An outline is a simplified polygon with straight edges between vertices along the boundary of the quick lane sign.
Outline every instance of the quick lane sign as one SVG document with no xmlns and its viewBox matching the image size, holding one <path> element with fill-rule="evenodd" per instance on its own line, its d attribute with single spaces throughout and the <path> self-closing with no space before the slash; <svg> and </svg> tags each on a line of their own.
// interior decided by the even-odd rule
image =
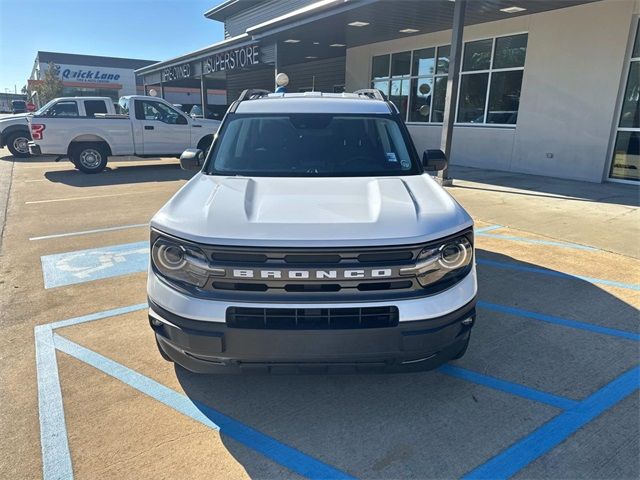
<svg viewBox="0 0 640 480">
<path fill-rule="evenodd" d="M 106 83 L 116 81 L 120 79 L 120 74 L 109 72 L 105 72 L 100 70 L 80 69 L 74 70 L 67 68 L 62 70 L 60 74 L 64 80 L 71 80 L 79 82 L 102 83 Z"/>
<path fill-rule="evenodd" d="M 204 73 L 209 73 L 246 68 L 260 63 L 259 58 L 260 50 L 259 45 L 251 45 L 215 54 L 207 58 L 203 62 L 203 69 Z"/>
</svg>

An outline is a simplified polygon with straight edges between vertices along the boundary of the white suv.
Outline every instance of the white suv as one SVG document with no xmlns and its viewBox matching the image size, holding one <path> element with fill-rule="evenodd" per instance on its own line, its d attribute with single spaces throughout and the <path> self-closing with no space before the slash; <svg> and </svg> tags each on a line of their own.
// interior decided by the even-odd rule
<svg viewBox="0 0 640 480">
<path fill-rule="evenodd" d="M 420 159 L 395 106 L 374 89 L 347 94 L 278 94 L 253 90 L 244 92 L 230 108 L 206 157 L 200 150 L 187 150 L 180 159 L 183 168 L 200 170 L 151 220 L 151 259 L 148 280 L 149 318 L 162 356 L 194 372 L 326 372 L 430 369 L 465 353 L 474 321 L 477 286 L 473 244 L 473 221 L 463 208 L 425 171 L 441 169 L 446 161 L 441 151 L 427 151 Z"/>
</svg>

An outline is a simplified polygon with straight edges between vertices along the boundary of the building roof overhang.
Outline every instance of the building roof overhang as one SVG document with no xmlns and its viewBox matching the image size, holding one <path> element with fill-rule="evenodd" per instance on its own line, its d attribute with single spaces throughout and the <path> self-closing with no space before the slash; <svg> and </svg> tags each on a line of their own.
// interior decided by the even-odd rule
<svg viewBox="0 0 640 480">
<path fill-rule="evenodd" d="M 450 30 L 452 23 L 454 2 L 449 0 L 433 0 L 422 2 L 407 0 L 386 1 L 380 0 L 320 0 L 304 7 L 248 28 L 244 34 L 229 38 L 193 52 L 138 69 L 137 74 L 156 72 L 166 67 L 200 59 L 233 47 L 258 41 L 269 41 L 278 44 L 278 63 L 284 65 L 316 59 L 343 56 L 346 48 L 429 33 Z M 523 10 L 511 14 L 503 10 L 513 6 L 513 0 L 478 0 L 468 2 L 465 17 L 465 26 L 512 18 L 590 3 L 599 0 L 518 0 L 518 4 Z M 220 14 L 220 18 L 230 15 L 232 10 L 247 8 L 239 4 L 243 0 L 229 0 L 204 14 L 210 17 Z M 352 22 L 364 22 L 366 26 L 362 28 L 351 26 Z M 287 43 L 286 39 L 297 39 L 297 43 Z M 400 31 L 410 29 L 410 33 Z M 334 48 L 338 44 L 343 48 Z"/>
</svg>

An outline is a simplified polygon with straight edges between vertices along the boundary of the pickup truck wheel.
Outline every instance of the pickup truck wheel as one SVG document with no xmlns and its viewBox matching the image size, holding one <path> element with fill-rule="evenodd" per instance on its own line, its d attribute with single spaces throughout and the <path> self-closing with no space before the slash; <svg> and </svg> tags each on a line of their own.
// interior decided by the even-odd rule
<svg viewBox="0 0 640 480">
<path fill-rule="evenodd" d="M 8 135 L 6 143 L 9 150 L 14 157 L 22 158 L 26 158 L 30 156 L 29 150 L 28 143 L 30 139 L 29 135 L 25 132 L 16 132 Z"/>
<path fill-rule="evenodd" d="M 108 154 L 107 150 L 103 145 L 97 144 L 85 144 L 74 148 L 71 154 L 71 160 L 78 169 L 84 173 L 93 174 L 101 172 L 106 167 Z"/>
</svg>

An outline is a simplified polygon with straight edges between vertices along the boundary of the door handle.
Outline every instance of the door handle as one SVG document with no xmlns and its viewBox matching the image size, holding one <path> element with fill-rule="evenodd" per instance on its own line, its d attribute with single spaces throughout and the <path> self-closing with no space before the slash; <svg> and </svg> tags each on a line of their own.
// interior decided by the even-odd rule
<svg viewBox="0 0 640 480">
<path fill-rule="evenodd" d="M 146 130 L 154 130 L 154 126 L 149 125 L 145 125 L 144 128 Z"/>
<path fill-rule="evenodd" d="M 199 124 L 193 124 L 193 127 L 197 127 L 200 128 L 203 126 Z"/>
</svg>

